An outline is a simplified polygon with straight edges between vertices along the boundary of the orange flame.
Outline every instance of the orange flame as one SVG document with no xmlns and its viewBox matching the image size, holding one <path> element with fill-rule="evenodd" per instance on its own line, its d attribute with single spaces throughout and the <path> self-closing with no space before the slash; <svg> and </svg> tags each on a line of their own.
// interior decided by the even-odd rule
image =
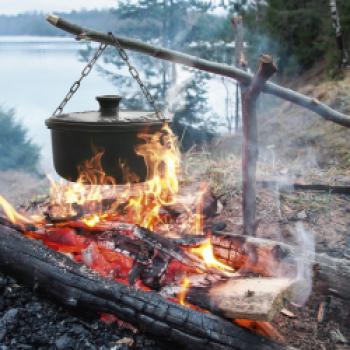
<svg viewBox="0 0 350 350">
<path fill-rule="evenodd" d="M 117 188 L 115 179 L 105 174 L 101 163 L 103 152 L 98 151 L 92 159 L 84 162 L 78 169 L 79 177 L 76 183 L 58 183 L 51 179 L 51 188 L 50 192 L 51 206 L 58 212 L 58 216 L 67 217 L 77 214 L 73 204 L 88 206 L 93 215 L 89 214 L 82 220 L 88 227 L 93 227 L 109 215 L 116 215 L 112 212 L 120 203 L 126 204 L 124 208 L 124 220 L 134 223 L 149 229 L 154 229 L 157 224 L 162 223 L 160 212 L 161 207 L 173 203 L 174 197 L 179 188 L 178 179 L 180 164 L 180 154 L 175 136 L 165 122 L 160 132 L 152 133 L 141 132 L 138 137 L 145 142 L 135 147 L 135 152 L 144 158 L 147 168 L 147 181 L 131 189 L 131 184 L 124 185 L 121 193 L 120 186 Z M 102 203 L 104 193 L 108 193 L 108 198 L 113 198 L 114 203 L 111 207 L 110 212 L 103 210 Z M 135 179 L 135 175 L 132 174 L 124 162 L 118 161 L 124 172 L 124 179 Z"/>
<path fill-rule="evenodd" d="M 187 292 L 190 286 L 190 282 L 189 278 L 185 275 L 181 282 L 181 289 L 179 293 L 178 294 L 178 300 L 179 304 L 184 305 L 186 305 L 186 301 L 185 303 Z"/>
<path fill-rule="evenodd" d="M 233 268 L 229 266 L 222 263 L 215 258 L 213 251 L 213 247 L 210 238 L 209 238 L 204 242 L 199 246 L 199 247 L 191 249 L 191 252 L 201 257 L 205 263 L 207 267 L 211 267 L 219 269 L 225 271 L 233 272 L 234 270 Z"/>
<path fill-rule="evenodd" d="M 28 218 L 17 212 L 11 204 L 2 196 L 0 196 L 0 205 L 3 209 L 4 212 L 10 221 L 15 224 L 24 223 L 28 224 L 32 224 L 34 221 Z"/>
</svg>

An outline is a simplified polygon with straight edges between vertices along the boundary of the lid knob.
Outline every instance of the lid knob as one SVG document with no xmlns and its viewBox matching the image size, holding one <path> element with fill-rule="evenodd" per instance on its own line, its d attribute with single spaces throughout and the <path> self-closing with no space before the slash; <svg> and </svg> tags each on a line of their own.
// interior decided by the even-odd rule
<svg viewBox="0 0 350 350">
<path fill-rule="evenodd" d="M 118 116 L 119 109 L 119 105 L 122 98 L 121 96 L 115 95 L 104 95 L 100 96 L 97 96 L 96 99 L 98 102 L 100 106 L 99 110 L 101 114 L 101 116 Z"/>
</svg>

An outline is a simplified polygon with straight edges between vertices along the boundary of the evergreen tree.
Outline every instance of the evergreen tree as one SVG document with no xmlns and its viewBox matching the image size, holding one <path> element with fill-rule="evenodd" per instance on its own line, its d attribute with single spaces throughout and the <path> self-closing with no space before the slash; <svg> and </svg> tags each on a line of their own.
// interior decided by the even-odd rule
<svg viewBox="0 0 350 350">
<path fill-rule="evenodd" d="M 215 16 L 207 13 L 212 6 L 210 1 L 181 0 L 140 0 L 136 2 L 120 1 L 115 14 L 123 22 L 115 29 L 115 33 L 135 38 L 168 48 L 203 56 L 209 49 L 203 50 L 200 43 L 214 41 L 218 38 L 221 28 L 221 20 Z M 172 63 L 161 61 L 151 57 L 127 52 L 140 72 L 142 78 L 156 100 L 164 103 L 163 107 L 173 115 L 173 128 L 183 140 L 183 145 L 188 147 L 193 143 L 201 140 L 200 133 L 204 131 L 211 134 L 215 123 L 204 119 L 208 110 L 205 86 L 208 75 L 196 71 L 193 73 L 194 79 L 184 86 L 185 92 L 184 97 L 185 103 L 179 111 L 176 105 L 167 106 L 167 96 L 172 95 L 168 93 L 175 85 L 180 84 L 176 67 Z M 114 48 L 109 48 L 105 59 L 105 63 L 118 67 L 118 72 L 107 70 L 103 70 L 117 86 L 119 94 L 125 97 L 124 106 L 128 108 L 144 108 L 148 107 L 137 84 L 129 75 L 127 71 L 123 70 L 124 64 L 118 56 Z M 212 50 L 213 56 L 218 50 Z M 181 133 L 186 128 L 186 134 Z"/>
<path fill-rule="evenodd" d="M 28 139 L 26 130 L 24 129 L 22 125 L 15 121 L 14 113 L 13 110 L 6 111 L 0 108 L 0 170 L 18 169 L 36 173 L 39 159 L 39 147 L 34 144 Z"/>
<path fill-rule="evenodd" d="M 249 63 L 255 68 L 257 58 L 261 53 L 268 52 L 275 56 L 279 69 L 279 74 L 290 75 L 298 73 L 310 68 L 317 62 L 323 60 L 328 63 L 328 67 L 333 68 L 339 60 L 329 12 L 329 0 L 268 0 L 264 2 L 255 0 L 247 2 L 242 0 L 243 5 L 239 10 L 244 17 L 248 44 Z M 350 2 L 345 0 L 338 0 L 337 4 L 344 35 L 344 42 L 349 43 L 350 27 Z M 231 13 L 234 7 L 231 1 Z"/>
</svg>

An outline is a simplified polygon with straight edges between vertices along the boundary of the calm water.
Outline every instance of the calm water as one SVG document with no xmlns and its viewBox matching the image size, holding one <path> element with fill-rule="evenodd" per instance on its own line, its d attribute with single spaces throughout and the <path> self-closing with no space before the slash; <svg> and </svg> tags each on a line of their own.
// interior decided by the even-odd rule
<svg viewBox="0 0 350 350">
<path fill-rule="evenodd" d="M 77 42 L 71 38 L 35 37 L 8 37 L 0 36 L 0 106 L 15 109 L 17 118 L 27 127 L 29 136 L 41 147 L 42 156 L 41 167 L 44 172 L 53 172 L 51 153 L 50 135 L 44 123 L 45 119 L 50 116 L 67 92 L 70 86 L 78 77 L 85 63 L 79 61 L 79 50 L 84 48 L 86 44 Z M 118 94 L 117 88 L 94 69 L 86 79 L 77 93 L 65 108 L 65 112 L 89 110 L 98 109 L 95 96 L 105 94 Z M 221 79 L 212 79 L 208 87 L 208 94 L 209 102 L 216 114 L 223 116 L 225 105 L 225 94 Z"/>
<path fill-rule="evenodd" d="M 22 121 L 29 131 L 29 136 L 42 148 L 42 171 L 52 172 L 50 135 L 44 123 L 45 119 L 49 117 L 67 92 L 70 85 L 79 75 L 85 63 L 79 61 L 79 50 L 83 48 L 85 44 L 77 42 L 73 39 L 69 38 L 21 37 L 0 37 L 0 105 L 6 108 L 15 108 L 18 121 Z M 97 109 L 96 95 L 117 93 L 116 88 L 105 78 L 93 70 L 83 83 L 80 89 L 66 107 L 65 112 Z"/>
</svg>

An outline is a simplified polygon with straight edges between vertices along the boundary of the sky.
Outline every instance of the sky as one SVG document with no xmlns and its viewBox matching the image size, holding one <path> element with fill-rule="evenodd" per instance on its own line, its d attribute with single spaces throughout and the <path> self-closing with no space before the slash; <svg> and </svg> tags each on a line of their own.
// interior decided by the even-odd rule
<svg viewBox="0 0 350 350">
<path fill-rule="evenodd" d="M 78 10 L 83 8 L 88 9 L 115 7 L 118 0 L 50 0 L 0 0 L 0 14 L 13 14 L 31 11 L 32 13 L 33 11 L 44 12 L 48 12 L 61 11 L 68 12 L 72 10 Z"/>
</svg>

